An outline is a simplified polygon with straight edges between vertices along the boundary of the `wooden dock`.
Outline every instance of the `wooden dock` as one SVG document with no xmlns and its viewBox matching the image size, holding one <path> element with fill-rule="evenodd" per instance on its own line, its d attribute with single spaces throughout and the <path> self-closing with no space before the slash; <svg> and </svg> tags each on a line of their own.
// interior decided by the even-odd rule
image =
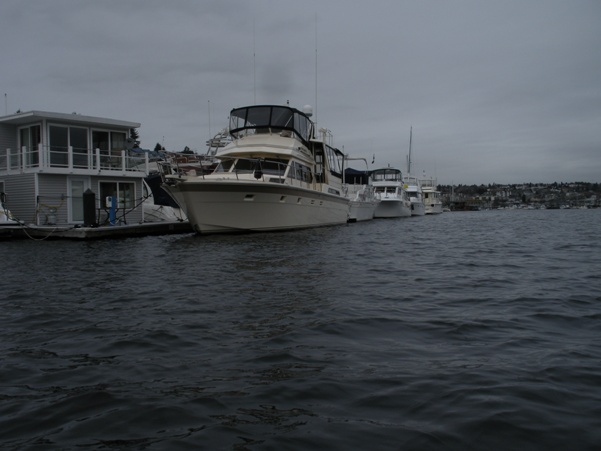
<svg viewBox="0 0 601 451">
<path fill-rule="evenodd" d="M 143 236 L 194 233 L 188 221 L 175 221 L 173 222 L 160 222 L 93 227 L 75 226 L 52 226 L 48 225 L 42 226 L 30 225 L 26 224 L 6 226 L 0 228 L 0 238 L 6 239 L 29 238 L 38 240 L 47 239 L 61 239 L 84 240 L 135 237 Z"/>
</svg>

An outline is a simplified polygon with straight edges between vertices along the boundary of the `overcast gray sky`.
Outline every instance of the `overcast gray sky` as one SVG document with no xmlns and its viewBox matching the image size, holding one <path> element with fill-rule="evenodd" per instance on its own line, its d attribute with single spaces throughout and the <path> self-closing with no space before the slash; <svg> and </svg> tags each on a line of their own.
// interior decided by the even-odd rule
<svg viewBox="0 0 601 451">
<path fill-rule="evenodd" d="M 81 114 L 140 122 L 141 147 L 152 148 L 159 142 L 169 150 L 181 151 L 185 146 L 204 154 L 206 140 L 227 124 L 229 111 L 234 107 L 265 103 L 313 106 L 317 123 L 333 132 L 335 145 L 354 157 L 376 158 L 370 169 L 390 165 L 406 170 L 410 130 L 413 126 L 413 173 L 436 176 L 441 184 L 461 184 L 582 181 L 601 182 L 601 0 L 356 0 L 213 0 L 95 0 L 2 0 L 0 6 L 1 92 L 6 94 L 3 113 L 34 110 Z"/>
</svg>

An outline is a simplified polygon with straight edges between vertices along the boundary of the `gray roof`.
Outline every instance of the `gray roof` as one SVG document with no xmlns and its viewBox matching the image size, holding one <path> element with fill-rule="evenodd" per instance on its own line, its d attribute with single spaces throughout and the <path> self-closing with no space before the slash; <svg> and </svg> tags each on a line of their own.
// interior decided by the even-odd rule
<svg viewBox="0 0 601 451">
<path fill-rule="evenodd" d="M 0 117 L 0 123 L 17 125 L 21 125 L 44 120 L 51 120 L 60 122 L 77 123 L 84 125 L 106 126 L 124 128 L 139 128 L 142 124 L 135 122 L 125 121 L 113 119 L 82 115 L 77 113 L 68 114 L 62 113 L 39 111 L 29 111 Z"/>
</svg>

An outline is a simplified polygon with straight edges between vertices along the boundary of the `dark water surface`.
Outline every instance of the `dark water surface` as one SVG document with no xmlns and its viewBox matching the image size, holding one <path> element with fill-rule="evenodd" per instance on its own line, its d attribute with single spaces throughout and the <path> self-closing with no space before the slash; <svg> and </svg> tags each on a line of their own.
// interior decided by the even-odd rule
<svg viewBox="0 0 601 451">
<path fill-rule="evenodd" d="M 0 290 L 0 446 L 7 449 L 246 450 L 572 450 L 601 449 L 601 210 L 479 211 L 373 222 L 285 233 L 206 237 L 186 235 L 89 242 L 39 241 L 0 242 L 3 263 Z"/>
</svg>

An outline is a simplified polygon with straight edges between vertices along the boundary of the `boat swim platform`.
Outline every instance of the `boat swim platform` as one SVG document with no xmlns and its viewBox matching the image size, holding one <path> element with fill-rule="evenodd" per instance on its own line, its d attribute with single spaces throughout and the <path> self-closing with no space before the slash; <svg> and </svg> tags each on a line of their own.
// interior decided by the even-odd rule
<svg viewBox="0 0 601 451">
<path fill-rule="evenodd" d="M 15 225 L 8 227 L 2 227 L 0 238 L 29 238 L 38 240 L 45 239 L 60 239 L 87 240 L 117 238 L 138 237 L 143 236 L 194 233 L 192 228 L 188 221 L 164 221 L 157 222 L 134 224 L 111 225 L 94 227 L 74 226 L 59 226 L 47 225 L 41 226 L 22 224 L 24 225 Z"/>
</svg>

